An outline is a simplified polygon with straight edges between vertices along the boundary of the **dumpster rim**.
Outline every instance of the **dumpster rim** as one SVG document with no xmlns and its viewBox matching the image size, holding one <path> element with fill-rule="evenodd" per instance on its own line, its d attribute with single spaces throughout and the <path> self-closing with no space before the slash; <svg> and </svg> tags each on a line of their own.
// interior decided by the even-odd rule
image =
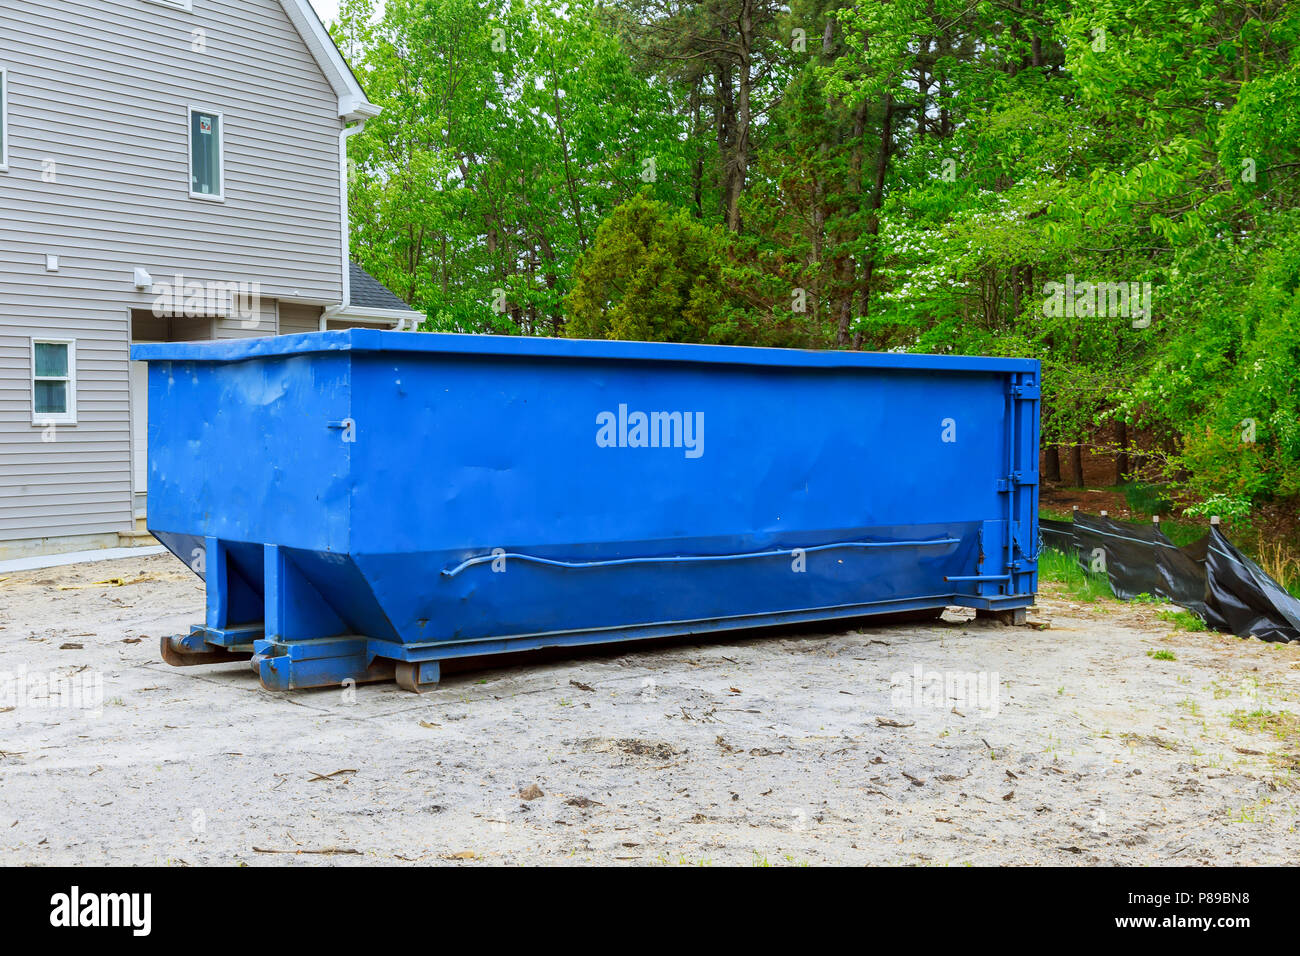
<svg viewBox="0 0 1300 956">
<path fill-rule="evenodd" d="M 797 368 L 910 370 L 954 372 L 1039 373 L 1038 359 L 914 353 L 862 352 L 721 345 L 532 337 L 454 333 L 415 333 L 361 328 L 242 339 L 132 344 L 130 355 L 132 360 L 225 363 L 261 358 L 336 352 L 382 353 L 386 352 L 518 358 L 640 361 Z"/>
</svg>

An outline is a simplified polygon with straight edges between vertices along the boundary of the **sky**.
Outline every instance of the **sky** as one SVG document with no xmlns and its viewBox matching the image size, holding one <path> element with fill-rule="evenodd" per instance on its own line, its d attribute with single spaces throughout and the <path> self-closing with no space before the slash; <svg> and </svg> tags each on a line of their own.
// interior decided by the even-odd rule
<svg viewBox="0 0 1300 956">
<path fill-rule="evenodd" d="M 339 5 L 339 0 L 311 0 L 312 5 L 325 24 L 329 25 L 337 16 Z"/>
</svg>

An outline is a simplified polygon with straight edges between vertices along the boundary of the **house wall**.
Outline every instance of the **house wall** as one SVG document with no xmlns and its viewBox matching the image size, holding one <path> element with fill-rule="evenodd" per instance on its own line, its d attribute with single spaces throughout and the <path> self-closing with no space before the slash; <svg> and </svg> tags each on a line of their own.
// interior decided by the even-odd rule
<svg viewBox="0 0 1300 956">
<path fill-rule="evenodd" d="M 117 532 L 133 526 L 128 361 L 132 310 L 152 310 L 155 294 L 133 288 L 133 268 L 145 268 L 156 282 L 257 283 L 262 303 L 254 324 L 222 318 L 212 331 L 218 337 L 275 334 L 279 297 L 337 304 L 342 295 L 337 97 L 276 0 L 194 0 L 192 12 L 142 0 L 4 0 L 0 5 L 0 68 L 8 72 L 9 169 L 0 173 L 0 543 Z M 77 424 L 44 428 L 31 424 L 30 336 L 76 338 Z M 225 203 L 189 198 L 188 106 L 223 112 Z M 60 270 L 47 273 L 45 255 L 59 255 Z"/>
<path fill-rule="evenodd" d="M 322 309 L 318 306 L 312 306 L 281 302 L 279 309 L 279 334 L 293 334 L 319 331 Z"/>
</svg>

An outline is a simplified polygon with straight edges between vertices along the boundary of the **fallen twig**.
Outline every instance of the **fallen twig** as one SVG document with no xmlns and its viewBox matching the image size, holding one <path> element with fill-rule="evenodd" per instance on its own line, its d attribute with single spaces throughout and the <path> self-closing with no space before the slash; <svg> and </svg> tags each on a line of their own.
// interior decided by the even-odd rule
<svg viewBox="0 0 1300 956">
<path fill-rule="evenodd" d="M 302 854 L 325 855 L 362 855 L 361 851 L 350 848 L 329 847 L 321 849 L 289 849 L 261 848 L 253 846 L 254 852 L 272 854 Z"/>
<path fill-rule="evenodd" d="M 904 728 L 915 726 L 915 722 L 909 722 L 905 723 L 878 716 L 876 719 L 877 726 L 883 727 Z"/>
<path fill-rule="evenodd" d="M 341 774 L 353 774 L 359 772 L 355 769 L 340 769 L 327 774 L 321 774 L 317 772 L 311 772 L 315 775 L 309 778 L 308 782 L 314 782 L 322 780 L 327 780 Z"/>
</svg>

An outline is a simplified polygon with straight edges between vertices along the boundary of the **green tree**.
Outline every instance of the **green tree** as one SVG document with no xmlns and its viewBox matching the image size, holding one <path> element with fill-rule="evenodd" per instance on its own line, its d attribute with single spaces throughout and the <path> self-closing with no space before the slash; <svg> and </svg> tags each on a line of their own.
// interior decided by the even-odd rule
<svg viewBox="0 0 1300 956">
<path fill-rule="evenodd" d="M 1006 2 L 802 0 L 580 0 L 558 7 L 543 0 L 386 0 L 347 0 L 337 35 L 382 115 L 351 141 L 354 244 L 365 265 L 449 330 L 1030 356 L 1043 360 L 1043 428 L 1048 476 L 1082 481 L 1081 447 L 1114 432 L 1119 473 L 1171 479 L 1191 498 L 1228 495 L 1239 510 L 1300 496 L 1296 299 L 1300 265 L 1300 3 L 1233 0 L 1010 0 Z M 1095 290 L 1102 283 L 1110 292 L 1053 309 L 1062 287 Z M 1137 311 L 1116 295 L 1137 287 Z"/>
<path fill-rule="evenodd" d="M 365 266 L 432 317 L 434 329 L 556 335 L 564 323 L 562 304 L 576 260 L 609 210 L 647 184 L 667 196 L 686 182 L 680 123 L 665 106 L 665 92 L 634 75 L 629 57 L 595 2 L 576 0 L 558 12 L 552 5 L 522 0 L 387 0 L 377 16 L 377 0 L 346 0 L 335 33 L 366 90 L 385 111 L 350 141 L 353 244 Z"/>
<path fill-rule="evenodd" d="M 577 264 L 573 288 L 567 300 L 568 319 L 567 334 L 573 337 L 678 342 L 714 342 L 716 319 L 727 297 L 722 275 L 725 245 L 717 230 L 693 220 L 685 209 L 674 211 L 666 204 L 639 194 L 617 208 L 599 227 L 593 245 Z"/>
</svg>

